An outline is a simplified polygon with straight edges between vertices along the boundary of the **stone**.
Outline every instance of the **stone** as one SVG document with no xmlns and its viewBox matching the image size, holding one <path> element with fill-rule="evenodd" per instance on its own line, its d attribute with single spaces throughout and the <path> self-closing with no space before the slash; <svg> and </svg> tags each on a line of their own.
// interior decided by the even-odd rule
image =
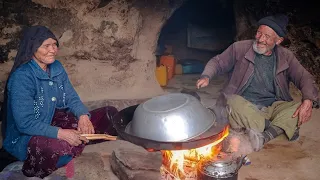
<svg viewBox="0 0 320 180">
<path fill-rule="evenodd" d="M 101 155 L 104 165 L 105 171 L 109 171 L 109 178 L 115 176 L 112 178 L 127 179 L 157 179 L 160 175 L 159 169 L 162 161 L 160 152 L 148 152 L 143 148 L 127 141 L 121 140 L 117 140 L 115 141 L 109 141 L 97 144 L 89 145 L 84 149 L 83 154 L 92 153 L 98 153 Z M 113 173 L 117 175 L 116 177 Z"/>
<path fill-rule="evenodd" d="M 152 179 L 160 179 L 160 169 L 162 162 L 162 157 L 160 152 L 149 152 L 142 148 L 134 146 L 129 147 L 125 148 L 121 148 L 114 150 L 111 156 L 110 162 L 113 172 L 117 175 L 119 179 L 124 180 L 129 180 Z"/>
<path fill-rule="evenodd" d="M 117 152 L 114 152 L 111 157 L 111 166 L 114 173 L 118 176 L 120 180 L 130 180 L 151 179 L 159 179 L 160 177 L 160 166 L 154 165 L 152 165 L 152 162 L 156 164 L 160 164 L 155 161 L 159 161 L 161 165 L 161 159 L 157 158 L 151 159 L 148 155 L 144 157 L 142 152 L 139 156 L 138 154 L 140 153 L 131 153 L 132 157 L 129 158 L 128 155 L 124 154 L 121 155 L 121 160 L 116 156 Z M 144 163 L 146 159 L 148 162 Z M 157 170 L 154 168 L 158 166 Z M 143 165 L 140 168 L 139 165 Z"/>
<path fill-rule="evenodd" d="M 124 165 L 132 170 L 146 170 L 159 171 L 162 161 L 162 157 L 160 153 L 158 152 L 138 151 L 137 151 L 130 149 L 118 149 L 112 153 L 112 157 L 114 157 L 117 159 Z"/>
<path fill-rule="evenodd" d="M 130 158 L 127 161 L 123 160 L 122 161 L 129 166 L 136 167 L 131 165 L 135 163 L 133 161 L 149 162 L 142 166 L 142 171 L 139 170 L 134 172 L 134 177 L 141 177 L 144 173 L 151 177 L 152 174 L 156 174 L 152 172 L 159 169 L 158 166 L 160 167 L 159 162 L 161 165 L 161 155 L 158 153 L 151 153 L 151 154 L 141 147 L 124 140 L 117 140 L 115 141 L 107 141 L 102 143 L 90 145 L 86 146 L 82 154 L 93 153 L 98 153 L 101 157 L 104 164 L 104 170 L 108 172 L 108 176 L 110 180 L 124 179 L 120 177 L 119 178 L 119 174 L 125 174 L 123 173 L 126 169 L 127 174 L 133 173 L 120 161 L 117 164 L 113 159 L 112 161 L 112 156 L 113 152 L 117 152 L 121 157 L 123 151 L 129 151 L 129 156 L 130 155 L 134 156 L 130 152 L 134 152 L 138 154 L 141 154 L 151 160 L 157 158 L 158 160 L 152 162 L 144 159 L 146 158 L 134 159 Z M 156 162 L 159 164 L 152 165 L 150 164 Z M 144 179 L 151 179 L 149 178 L 141 178 Z M 150 154 L 147 156 L 144 154 Z M 146 170 L 150 168 L 150 171 Z M 138 167 L 134 169 L 139 169 Z M 118 174 L 118 177 L 116 175 L 114 174 Z M 123 157 L 127 157 L 126 155 Z M 153 157 L 156 156 L 156 158 Z M 116 169 L 113 168 L 116 167 Z"/>
</svg>

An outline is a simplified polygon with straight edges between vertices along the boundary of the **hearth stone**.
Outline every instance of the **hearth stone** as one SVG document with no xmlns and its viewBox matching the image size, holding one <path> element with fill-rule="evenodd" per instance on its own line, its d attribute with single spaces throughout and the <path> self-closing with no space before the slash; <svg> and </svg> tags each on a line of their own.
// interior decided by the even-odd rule
<svg viewBox="0 0 320 180">
<path fill-rule="evenodd" d="M 113 172 L 117 175 L 120 180 L 132 180 L 151 179 L 155 179 L 155 180 L 160 178 L 160 170 L 162 159 L 161 152 L 149 152 L 141 148 L 123 148 L 121 149 L 114 150 L 111 156 L 110 162 Z"/>
</svg>

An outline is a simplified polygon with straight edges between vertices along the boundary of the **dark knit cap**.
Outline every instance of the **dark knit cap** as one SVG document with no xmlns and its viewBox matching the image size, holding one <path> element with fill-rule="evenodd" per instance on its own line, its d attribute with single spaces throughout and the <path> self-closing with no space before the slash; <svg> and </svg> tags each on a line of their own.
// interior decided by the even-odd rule
<svg viewBox="0 0 320 180">
<path fill-rule="evenodd" d="M 261 25 L 266 25 L 273 29 L 280 37 L 284 37 L 285 36 L 287 32 L 286 28 L 288 23 L 288 18 L 287 16 L 282 14 L 277 14 L 279 15 L 269 16 L 265 17 L 259 20 L 258 23 L 259 27 Z"/>
</svg>

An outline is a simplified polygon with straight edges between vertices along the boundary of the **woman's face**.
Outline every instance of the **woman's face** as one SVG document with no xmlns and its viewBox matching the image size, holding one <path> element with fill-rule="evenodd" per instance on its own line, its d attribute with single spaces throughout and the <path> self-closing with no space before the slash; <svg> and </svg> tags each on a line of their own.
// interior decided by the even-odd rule
<svg viewBox="0 0 320 180">
<path fill-rule="evenodd" d="M 55 57 L 58 51 L 57 43 L 55 39 L 50 38 L 46 40 L 42 43 L 42 44 L 37 50 L 34 54 L 35 59 L 39 65 L 48 65 L 54 62 L 55 61 Z"/>
</svg>

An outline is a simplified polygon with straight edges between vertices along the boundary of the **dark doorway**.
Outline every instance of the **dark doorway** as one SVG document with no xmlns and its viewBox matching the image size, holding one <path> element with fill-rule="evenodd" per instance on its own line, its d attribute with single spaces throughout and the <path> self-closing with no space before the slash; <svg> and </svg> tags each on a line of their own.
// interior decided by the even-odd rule
<svg viewBox="0 0 320 180">
<path fill-rule="evenodd" d="M 172 85 L 176 87 L 179 83 L 184 88 L 184 84 L 194 84 L 203 70 L 205 65 L 212 57 L 221 52 L 234 42 L 236 32 L 233 8 L 233 0 L 187 0 L 180 8 L 176 10 L 172 16 L 167 21 L 160 32 L 156 54 L 159 66 L 161 57 L 168 55 L 175 58 L 175 74 L 172 78 L 168 80 L 168 85 L 163 87 L 167 89 L 172 89 Z M 184 80 L 186 75 L 188 80 Z"/>
<path fill-rule="evenodd" d="M 182 61 L 185 59 L 193 59 L 205 62 L 209 60 L 214 55 L 220 52 L 230 45 L 233 42 L 235 34 L 235 27 L 232 0 L 188 0 L 178 9 L 177 9 L 170 19 L 166 23 L 162 29 L 159 36 L 157 54 L 161 55 L 165 53 L 171 53 L 177 60 Z"/>
</svg>

